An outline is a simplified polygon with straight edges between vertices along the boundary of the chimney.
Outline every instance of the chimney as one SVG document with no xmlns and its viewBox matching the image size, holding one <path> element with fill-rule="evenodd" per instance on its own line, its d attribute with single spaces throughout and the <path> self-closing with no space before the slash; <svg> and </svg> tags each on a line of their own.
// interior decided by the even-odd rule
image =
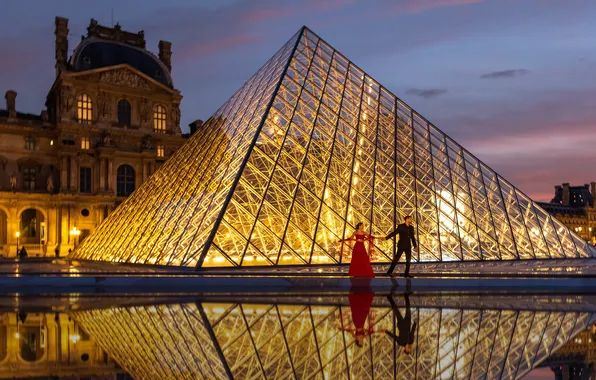
<svg viewBox="0 0 596 380">
<path fill-rule="evenodd" d="M 171 49 L 171 42 L 160 40 L 158 45 L 159 49 L 159 59 L 164 63 L 168 70 L 169 71 L 171 72 L 171 58 L 172 54 Z"/>
<path fill-rule="evenodd" d="M 591 182 L 590 185 L 590 191 L 593 199 L 593 203 L 592 205 L 593 207 L 595 203 L 596 205 L 596 182 Z"/>
<path fill-rule="evenodd" d="M 196 120 L 189 124 L 191 135 L 194 135 L 196 131 L 200 129 L 203 124 L 203 121 L 201 120 Z"/>
<path fill-rule="evenodd" d="M 55 61 L 56 76 L 59 76 L 62 71 L 66 70 L 67 65 L 68 53 L 68 35 L 69 31 L 68 26 L 68 19 L 60 17 L 55 17 L 55 53 L 56 63 Z"/>
<path fill-rule="evenodd" d="M 570 203 L 570 194 L 569 183 L 564 183 L 562 184 L 563 188 L 563 197 L 562 195 L 564 205 L 569 205 Z"/>
<path fill-rule="evenodd" d="M 18 93 L 13 90 L 8 90 L 5 94 L 6 104 L 6 108 L 8 112 L 8 118 L 10 119 L 14 119 L 17 117 L 16 106 L 16 100 L 17 94 Z"/>
</svg>

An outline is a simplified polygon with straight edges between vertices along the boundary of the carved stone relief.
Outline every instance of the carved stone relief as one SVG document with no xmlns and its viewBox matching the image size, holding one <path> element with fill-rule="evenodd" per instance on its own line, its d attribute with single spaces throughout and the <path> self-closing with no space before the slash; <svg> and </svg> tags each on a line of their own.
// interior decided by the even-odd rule
<svg viewBox="0 0 596 380">
<path fill-rule="evenodd" d="M 133 73 L 127 70 L 113 70 L 101 73 L 98 81 L 101 83 L 105 83 L 119 85 L 147 90 L 149 90 L 153 87 L 148 81 Z"/>
<path fill-rule="evenodd" d="M 171 113 L 173 130 L 177 133 L 180 133 L 180 111 L 179 104 L 172 105 L 172 109 Z"/>
<path fill-rule="evenodd" d="M 104 121 L 109 120 L 111 113 L 111 106 L 112 102 L 110 97 L 103 91 L 100 91 L 97 96 L 98 114 L 99 120 Z"/>
<path fill-rule="evenodd" d="M 140 124 L 141 128 L 149 126 L 151 118 L 151 111 L 152 107 L 150 101 L 147 99 L 142 99 L 139 104 L 139 116 Z"/>
<path fill-rule="evenodd" d="M 61 119 L 65 119 L 68 120 L 73 118 L 75 102 L 75 93 L 73 88 L 68 86 L 63 86 L 60 91 L 60 111 Z"/>
</svg>

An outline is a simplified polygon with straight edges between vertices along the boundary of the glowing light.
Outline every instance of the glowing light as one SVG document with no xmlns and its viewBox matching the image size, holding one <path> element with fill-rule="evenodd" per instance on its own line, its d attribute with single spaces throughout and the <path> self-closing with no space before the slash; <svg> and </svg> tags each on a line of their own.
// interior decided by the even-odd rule
<svg viewBox="0 0 596 380">
<path fill-rule="evenodd" d="M 71 334 L 73 335 L 69 335 L 69 340 L 70 338 L 71 342 L 76 344 L 80 339 L 80 336 L 77 334 Z"/>
<path fill-rule="evenodd" d="M 128 199 L 125 205 L 71 255 L 76 258 L 117 262 L 196 266 L 199 260 L 202 266 L 309 264 L 313 261 L 334 263 L 339 256 L 337 238 L 346 232 L 346 225 L 365 219 L 372 228 L 387 231 L 399 217 L 394 211 L 416 213 L 420 245 L 425 247 L 423 261 L 452 260 L 454 251 L 462 261 L 493 259 L 535 258 L 535 252 L 555 252 L 546 245 L 565 241 L 564 255 L 568 257 L 587 257 L 593 254 L 566 236 L 556 236 L 568 232 L 567 227 L 524 215 L 533 212 L 535 205 L 504 180 L 389 92 L 338 54 L 327 54 L 314 34 L 305 33 L 295 44 L 286 46 L 286 56 L 279 55 L 247 82 L 239 96 L 233 97 L 201 128 L 214 138 L 186 145 L 177 154 L 177 159 L 159 169 L 159 178 L 179 178 L 181 183 L 150 181 Z M 385 244 L 378 257 L 380 261 L 388 261 L 390 244 Z M 207 158 L 196 154 L 198 147 L 212 155 Z M 309 54 L 302 46 L 314 42 L 315 46 Z M 313 248 L 331 256 L 311 255 Z M 350 243 L 340 246 L 349 256 Z M 283 83 L 274 90 L 265 83 Z M 249 99 L 267 98 L 271 101 L 254 102 Z M 81 233 L 71 224 L 73 237 Z M 202 260 L 202 252 L 209 252 L 208 260 Z M 94 104 L 88 101 L 89 116 Z M 294 62 L 286 68 L 280 62 Z M 284 73 L 273 79 L 274 72 Z"/>
<path fill-rule="evenodd" d="M 15 339 L 20 339 L 20 334 L 21 333 L 17 332 L 15 334 Z"/>
</svg>

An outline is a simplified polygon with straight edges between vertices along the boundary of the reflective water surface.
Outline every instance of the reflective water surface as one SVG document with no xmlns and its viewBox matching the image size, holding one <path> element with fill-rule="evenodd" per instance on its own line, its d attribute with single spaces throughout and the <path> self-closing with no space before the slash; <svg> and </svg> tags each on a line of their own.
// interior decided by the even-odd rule
<svg viewBox="0 0 596 380">
<path fill-rule="evenodd" d="M 360 292 L 347 294 L 216 295 L 191 295 L 93 296 L 72 294 L 65 296 L 1 296 L 0 302 L 0 377 L 15 378 L 188 379 L 481 379 L 517 378 L 540 379 L 569 378 L 585 379 L 593 377 L 589 353 L 596 348 L 596 295 L 467 294 L 414 294 L 407 292 L 382 294 Z"/>
</svg>

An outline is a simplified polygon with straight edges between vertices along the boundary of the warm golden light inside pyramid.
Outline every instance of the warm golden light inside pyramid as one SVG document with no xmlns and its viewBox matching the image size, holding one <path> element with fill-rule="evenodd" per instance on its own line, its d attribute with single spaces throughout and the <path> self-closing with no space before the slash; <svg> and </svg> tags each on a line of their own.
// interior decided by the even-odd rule
<svg viewBox="0 0 596 380">
<path fill-rule="evenodd" d="M 350 261 L 351 243 L 337 243 L 353 232 L 356 223 L 362 222 L 371 235 L 384 236 L 408 215 L 413 215 L 420 249 L 412 258 L 416 261 L 457 261 L 592 257 L 594 249 L 514 187 L 309 30 L 303 29 L 275 54 L 181 149 L 99 227 L 74 253 L 75 258 L 180 266 L 254 266 L 338 264 Z M 373 261 L 387 262 L 394 256 L 395 242 L 376 240 Z"/>
<path fill-rule="evenodd" d="M 296 379 L 343 378 L 361 379 L 373 376 L 377 379 L 393 378 L 396 372 L 399 379 L 434 379 L 521 378 L 594 322 L 594 313 L 563 310 L 534 310 L 528 309 L 514 310 L 507 299 L 507 308 L 495 308 L 499 301 L 495 301 L 492 309 L 435 306 L 431 297 L 412 301 L 409 323 L 416 323 L 410 355 L 384 331 L 397 332 L 400 328 L 391 307 L 374 304 L 362 320 L 363 339 L 361 348 L 356 345 L 355 319 L 350 305 L 302 305 L 255 303 L 193 303 L 150 306 L 116 307 L 108 309 L 73 311 L 71 317 L 118 363 L 134 378 L 174 379 L 178 377 L 219 379 L 230 378 Z M 394 297 L 403 318 L 408 316 L 403 297 Z M 418 302 L 429 306 L 414 307 Z"/>
</svg>

